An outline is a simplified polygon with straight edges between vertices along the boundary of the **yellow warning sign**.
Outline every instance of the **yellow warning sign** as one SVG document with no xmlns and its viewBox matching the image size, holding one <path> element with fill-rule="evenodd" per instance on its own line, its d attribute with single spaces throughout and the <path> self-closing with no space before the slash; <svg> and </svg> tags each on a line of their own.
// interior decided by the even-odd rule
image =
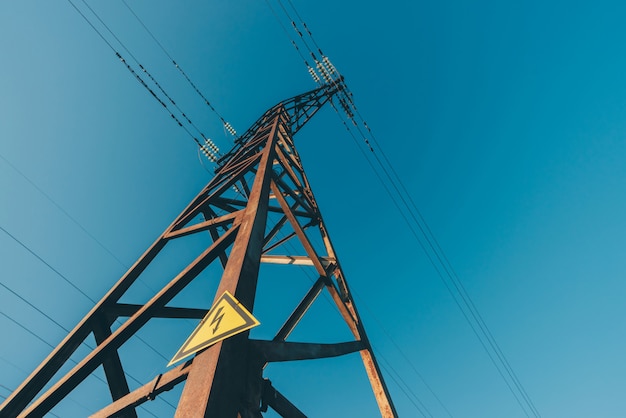
<svg viewBox="0 0 626 418">
<path fill-rule="evenodd" d="M 173 364 L 215 343 L 247 330 L 260 324 L 256 318 L 227 291 L 218 299 L 218 300 L 168 364 L 168 367 Z"/>
</svg>

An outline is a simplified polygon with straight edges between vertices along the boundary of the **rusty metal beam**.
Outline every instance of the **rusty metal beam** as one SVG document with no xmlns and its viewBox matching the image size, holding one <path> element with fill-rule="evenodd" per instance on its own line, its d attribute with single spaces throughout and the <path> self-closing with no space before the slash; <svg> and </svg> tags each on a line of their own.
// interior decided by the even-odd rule
<svg viewBox="0 0 626 418">
<path fill-rule="evenodd" d="M 335 357 L 363 350 L 367 347 L 362 341 L 353 341 L 340 343 L 326 344 L 277 341 L 254 340 L 250 340 L 251 348 L 259 352 L 265 362 L 283 362 L 288 361 L 317 359 Z"/>
<path fill-rule="evenodd" d="M 223 251 L 219 256 L 220 262 L 223 268 L 227 265 L 228 257 L 226 251 Z M 209 232 L 214 242 L 219 239 L 219 233 L 215 230 L 210 228 Z M 214 211 L 210 210 L 211 214 Z"/>
<path fill-rule="evenodd" d="M 195 418 L 206 417 L 235 418 L 242 409 L 242 400 L 248 372 L 248 331 L 209 347 L 196 356 L 183 391 L 176 414 L 177 418 Z M 261 158 L 246 208 L 242 217 L 240 230 L 231 252 L 215 297 L 216 301 L 226 290 L 232 293 L 242 305 L 252 312 L 254 304 L 260 260 L 267 217 L 272 168 L 272 163 L 274 159 L 277 127 L 281 120 L 279 115 L 272 123 L 270 132 L 261 154 Z"/>
<path fill-rule="evenodd" d="M 127 380 L 124 372 L 119 354 L 116 350 L 110 352 L 103 362 L 103 367 L 105 375 L 113 401 L 120 399 L 130 392 Z M 102 319 L 94 323 L 94 337 L 98 345 L 102 344 L 111 334 L 110 326 Z M 130 409 L 118 416 L 125 418 L 137 418 L 136 410 Z"/>
<path fill-rule="evenodd" d="M 306 418 L 306 415 L 302 412 L 285 397 L 275 389 L 269 380 L 264 380 L 262 386 L 262 404 L 261 411 L 266 412 L 268 406 L 275 410 L 280 415 L 284 418 Z"/>
<path fill-rule="evenodd" d="M 93 320 L 101 314 L 102 308 L 112 301 L 117 301 L 130 287 L 165 245 L 166 241 L 159 237 L 151 246 L 116 284 L 88 314 L 78 324 L 31 374 L 0 406 L 0 418 L 13 418 L 23 411 L 26 407 L 53 377 L 92 331 Z M 173 223 L 168 230 L 174 225 Z"/>
<path fill-rule="evenodd" d="M 286 242 L 297 236 L 295 232 L 291 232 L 271 245 L 272 246 L 266 247 L 264 249 L 263 254 L 265 254 L 279 247 Z"/>
<path fill-rule="evenodd" d="M 264 247 L 273 239 L 282 228 L 282 226 L 286 223 L 287 219 L 284 215 L 276 223 L 270 232 L 267 233 L 263 243 Z"/>
<path fill-rule="evenodd" d="M 272 190 L 276 196 L 276 198 L 288 219 L 294 231 L 300 240 L 305 250 L 313 262 L 313 263 L 319 275 L 326 276 L 326 271 L 320 260 L 318 255 L 295 216 L 290 207 L 282 195 L 277 185 L 272 180 Z"/>
<path fill-rule="evenodd" d="M 273 339 L 275 341 L 284 341 L 291 333 L 316 299 L 325 285 L 325 278 L 320 277 L 314 284 L 281 328 Z"/>
<path fill-rule="evenodd" d="M 202 319 L 208 311 L 207 309 L 188 308 L 176 307 L 164 307 L 154 310 L 151 318 L 183 319 Z M 130 317 L 136 314 L 144 305 L 118 303 L 106 308 L 105 313 L 109 318 L 115 319 L 119 317 Z"/>
<path fill-rule="evenodd" d="M 116 417 L 128 410 L 133 409 L 145 402 L 150 400 L 154 400 L 160 393 L 170 390 L 178 384 L 186 379 L 187 377 L 192 360 L 187 361 L 189 362 L 184 363 L 169 371 L 156 377 L 150 382 L 137 389 L 90 416 L 90 418 L 106 418 L 116 416 Z"/>
<path fill-rule="evenodd" d="M 179 218 L 175 224 L 175 226 L 185 225 L 195 217 L 202 212 L 204 207 L 217 198 L 237 182 L 238 178 L 253 167 L 257 162 L 260 157 L 255 155 L 255 158 L 251 158 L 247 164 L 238 169 L 237 173 L 229 176 L 216 176 L 219 181 L 214 190 L 212 190 L 207 186 L 201 194 Z M 233 209 L 235 212 L 237 209 Z"/>
<path fill-rule="evenodd" d="M 299 177 L 294 170 L 292 166 L 293 162 L 291 157 L 287 157 L 282 151 L 278 150 L 278 154 L 281 162 L 281 166 L 285 169 L 285 172 L 297 188 L 298 191 L 302 193 L 304 189 L 301 178 L 303 173 L 299 170 L 298 171 Z M 311 198 L 305 193 L 303 193 L 304 199 L 306 199 L 307 204 L 302 206 L 312 213 L 316 212 L 314 204 Z"/>
<path fill-rule="evenodd" d="M 231 224 L 234 220 L 240 213 L 240 211 L 236 211 L 220 217 L 209 219 L 203 222 L 184 228 L 174 230 L 164 235 L 164 238 L 169 239 L 177 238 L 199 232 L 204 231 L 220 226 Z"/>
<path fill-rule="evenodd" d="M 263 255 L 260 262 L 273 264 L 292 265 L 297 265 L 314 266 L 314 264 L 310 257 L 306 256 L 277 255 Z M 318 257 L 323 266 L 326 268 L 336 260 L 326 257 Z"/>
<path fill-rule="evenodd" d="M 288 195 L 301 207 L 310 215 L 308 216 L 313 218 L 317 216 L 316 211 L 310 206 L 310 202 L 304 198 L 298 195 L 292 188 L 287 185 L 285 181 L 279 178 L 275 177 L 274 180 L 284 191 L 283 196 Z"/>
<path fill-rule="evenodd" d="M 340 312 L 344 320 L 349 327 L 356 339 L 360 339 L 361 337 L 357 325 L 357 320 L 351 311 L 345 303 L 339 294 L 334 284 L 330 280 L 327 284 L 327 288 L 332 298 Z"/>
<path fill-rule="evenodd" d="M 235 199 L 227 198 L 229 199 L 219 197 L 212 200 L 212 204 L 224 208 L 228 207 L 225 205 L 236 205 L 241 207 L 245 207 L 247 205 L 247 201 Z M 311 218 L 314 216 L 310 213 L 305 211 L 301 211 L 293 210 L 294 215 L 300 217 L 304 217 Z M 278 213 L 282 214 L 283 212 L 282 208 L 273 206 L 268 206 L 268 212 Z M 240 210 L 231 206 L 229 211 L 233 211 Z"/>
</svg>

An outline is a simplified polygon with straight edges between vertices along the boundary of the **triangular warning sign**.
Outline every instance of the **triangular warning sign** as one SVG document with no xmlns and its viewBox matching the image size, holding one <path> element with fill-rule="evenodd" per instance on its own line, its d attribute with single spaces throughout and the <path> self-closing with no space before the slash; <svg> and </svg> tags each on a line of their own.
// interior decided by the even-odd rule
<svg viewBox="0 0 626 418">
<path fill-rule="evenodd" d="M 167 367 L 215 343 L 247 330 L 260 324 L 256 318 L 227 291 L 217 300 L 217 301 L 190 336 L 181 347 L 169 363 Z"/>
</svg>

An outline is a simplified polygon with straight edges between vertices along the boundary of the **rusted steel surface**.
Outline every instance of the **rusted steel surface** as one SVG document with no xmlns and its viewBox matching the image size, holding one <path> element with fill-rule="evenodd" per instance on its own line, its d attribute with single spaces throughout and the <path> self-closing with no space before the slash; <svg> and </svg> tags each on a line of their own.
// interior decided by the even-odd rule
<svg viewBox="0 0 626 418">
<path fill-rule="evenodd" d="M 250 344 L 251 348 L 259 352 L 262 359 L 266 362 L 280 362 L 317 359 L 335 357 L 356 352 L 365 349 L 365 344 L 361 341 L 352 341 L 340 343 L 327 344 L 311 343 L 305 343 L 278 341 L 250 340 Z"/>
<path fill-rule="evenodd" d="M 325 284 L 324 278 L 320 277 L 314 284 L 301 301 L 280 329 L 272 341 L 284 341 L 291 333 L 316 299 L 324 288 Z"/>
<path fill-rule="evenodd" d="M 169 307 L 165 306 L 154 310 L 152 314 L 152 318 L 184 319 L 202 319 L 207 314 L 208 310 L 206 309 Z M 107 307 L 105 313 L 109 319 L 115 320 L 120 317 L 131 317 L 145 305 L 118 303 L 112 306 Z"/>
<path fill-rule="evenodd" d="M 106 418 L 119 415 L 121 413 L 131 410 L 145 402 L 150 400 L 154 400 L 160 393 L 171 390 L 175 386 L 186 379 L 189 371 L 191 360 L 163 374 L 156 377 L 148 383 L 130 393 L 90 416 L 92 418 Z"/>
<path fill-rule="evenodd" d="M 130 392 L 128 384 L 119 355 L 117 351 L 112 351 L 102 363 L 106 379 L 108 384 L 112 399 L 116 400 L 121 398 Z M 104 318 L 94 323 L 94 336 L 97 344 L 100 345 L 111 335 L 109 324 L 104 322 Z M 136 418 L 137 414 L 134 410 L 130 410 L 121 415 L 125 418 Z"/>
<path fill-rule="evenodd" d="M 280 193 L 278 186 L 272 181 L 272 189 L 280 205 L 288 219 L 291 225 L 308 255 L 311 259 L 319 275 L 326 275 L 326 271 L 319 258 L 319 257 L 309 239 L 300 225 L 284 198 Z"/>
<path fill-rule="evenodd" d="M 360 351 L 361 356 L 371 385 L 382 417 L 387 418 L 397 417 L 397 413 L 391 399 L 388 389 L 383 381 L 381 372 L 374 358 L 372 350 L 370 345 L 370 348 L 365 350 Z"/>
<path fill-rule="evenodd" d="M 269 380 L 264 380 L 262 386 L 262 411 L 266 411 L 268 405 L 277 412 L 284 418 L 306 418 L 306 415 L 301 411 L 279 392 L 273 386 Z"/>
<path fill-rule="evenodd" d="M 177 230 L 171 232 L 165 235 L 165 238 L 174 238 L 184 236 L 203 231 L 220 226 L 232 223 L 238 214 L 239 216 L 239 211 L 238 211 L 219 217 L 202 222 L 198 224 Z"/>
<path fill-rule="evenodd" d="M 209 348 L 196 356 L 196 360 L 188 378 L 177 409 L 176 417 L 196 417 L 217 416 L 227 418 L 236 418 L 241 408 L 240 401 L 247 372 L 247 332 Z M 227 290 L 251 312 L 253 308 L 256 292 L 258 274 L 267 218 L 267 210 L 278 123 L 284 123 L 278 115 L 273 122 L 265 144 L 247 205 L 243 214 L 239 233 L 232 249 L 218 288 L 214 302 Z M 222 346 L 228 348 L 222 352 Z"/>
</svg>

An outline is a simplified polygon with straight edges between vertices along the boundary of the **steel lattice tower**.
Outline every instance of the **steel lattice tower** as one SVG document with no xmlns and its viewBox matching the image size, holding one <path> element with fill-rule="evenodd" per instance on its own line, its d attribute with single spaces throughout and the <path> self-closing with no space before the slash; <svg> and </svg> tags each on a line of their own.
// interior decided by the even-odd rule
<svg viewBox="0 0 626 418">
<path fill-rule="evenodd" d="M 343 87 L 341 80 L 281 102 L 267 111 L 236 142 L 235 147 L 220 159 L 213 179 L 115 285 L 40 365 L 1 406 L 0 417 L 42 417 L 102 365 L 113 402 L 93 417 L 119 416 L 136 417 L 136 407 L 183 382 L 184 388 L 176 410 L 176 417 L 259 417 L 269 405 L 283 417 L 304 417 L 303 413 L 275 389 L 269 380 L 263 378 L 263 369 L 268 362 L 324 358 L 358 352 L 361 356 L 382 416 L 395 417 L 396 413 L 325 225 L 292 138 L 312 116 Z M 203 318 L 209 310 L 167 305 L 205 269 L 214 263 L 220 263 L 223 271 L 214 302 L 227 290 L 252 313 L 254 307 L 260 263 L 304 265 L 314 269 L 318 278 L 271 341 L 250 339 L 248 330 L 218 342 L 178 366 L 159 375 L 153 380 L 131 392 L 119 354 L 119 349 L 151 320 L 158 318 Z M 122 304 L 121 299 L 168 243 L 207 232 L 211 239 L 210 245 L 143 305 Z M 323 290 L 329 293 L 354 337 L 351 341 L 332 344 L 301 343 L 285 341 Z M 53 377 L 68 361 L 82 342 L 92 335 L 98 345 L 62 377 L 53 382 Z M 305 254 L 286 254 L 285 244 L 297 241 Z M 277 214 L 279 221 L 271 221 L 269 214 Z M 112 325 L 119 319 L 124 320 L 118 328 Z"/>
</svg>

